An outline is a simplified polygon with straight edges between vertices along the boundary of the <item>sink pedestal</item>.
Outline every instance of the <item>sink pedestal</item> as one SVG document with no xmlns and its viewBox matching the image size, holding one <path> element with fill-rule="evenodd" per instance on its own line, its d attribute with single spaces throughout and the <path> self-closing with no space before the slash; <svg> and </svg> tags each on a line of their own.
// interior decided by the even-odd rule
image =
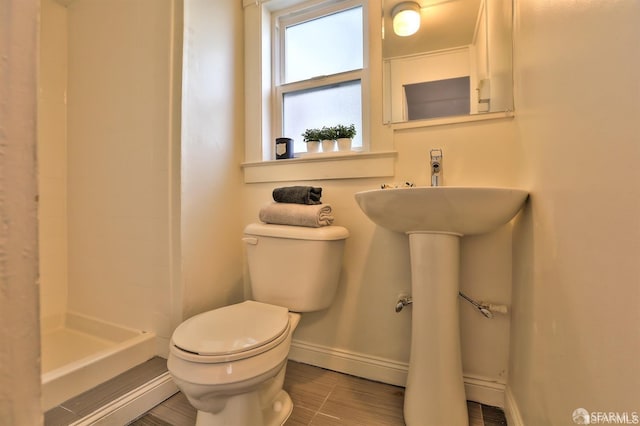
<svg viewBox="0 0 640 426">
<path fill-rule="evenodd" d="M 509 188 L 467 187 L 443 187 L 439 186 L 370 190 L 356 193 L 355 198 L 364 213 L 375 223 L 387 229 L 408 234 L 410 242 L 412 283 L 412 336 L 409 367 L 404 407 L 405 421 L 409 426 L 468 426 L 468 418 L 462 373 L 458 308 L 459 274 L 459 252 L 460 238 L 464 235 L 475 235 L 493 231 L 511 220 L 520 210 L 528 195 L 526 191 Z"/>
<path fill-rule="evenodd" d="M 412 326 L 409 370 L 405 394 L 404 411 L 405 422 L 409 426 L 468 426 L 468 417 L 462 372 L 460 342 L 458 293 L 459 289 L 459 257 L 460 235 L 452 233 L 408 232 L 410 247 L 412 286 Z"/>
</svg>

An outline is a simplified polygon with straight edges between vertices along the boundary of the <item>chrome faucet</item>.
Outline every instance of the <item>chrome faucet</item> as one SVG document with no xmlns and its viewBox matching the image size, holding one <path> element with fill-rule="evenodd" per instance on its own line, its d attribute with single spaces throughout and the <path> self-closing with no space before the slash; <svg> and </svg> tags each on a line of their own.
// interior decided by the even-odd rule
<svg viewBox="0 0 640 426">
<path fill-rule="evenodd" d="M 431 180 L 431 186 L 439 186 L 443 185 L 443 165 L 442 167 L 443 155 L 442 150 L 438 148 L 439 149 L 430 149 L 430 158 Z"/>
</svg>

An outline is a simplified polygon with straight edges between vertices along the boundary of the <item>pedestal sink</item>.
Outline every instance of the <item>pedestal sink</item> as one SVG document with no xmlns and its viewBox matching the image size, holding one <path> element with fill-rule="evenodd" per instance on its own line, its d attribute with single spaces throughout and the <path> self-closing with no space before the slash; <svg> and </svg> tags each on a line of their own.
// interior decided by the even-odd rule
<svg viewBox="0 0 640 426">
<path fill-rule="evenodd" d="M 390 230 L 409 234 L 412 286 L 412 336 L 409 367 L 405 394 L 404 411 L 405 423 L 410 426 L 468 426 L 468 417 L 462 372 L 458 310 L 459 272 L 459 253 L 460 237 L 489 232 L 509 222 L 521 208 L 529 193 L 523 190 L 506 188 L 474 187 L 412 187 L 406 188 L 372 190 L 355 193 L 355 197 L 363 212 L 376 224 Z"/>
</svg>

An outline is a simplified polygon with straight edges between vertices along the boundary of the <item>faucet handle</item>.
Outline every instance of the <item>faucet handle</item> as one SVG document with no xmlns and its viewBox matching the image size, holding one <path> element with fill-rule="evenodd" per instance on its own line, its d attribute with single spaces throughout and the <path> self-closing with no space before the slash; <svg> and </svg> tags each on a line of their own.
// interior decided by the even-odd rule
<svg viewBox="0 0 640 426">
<path fill-rule="evenodd" d="M 443 181 L 442 176 L 442 164 L 443 154 L 440 148 L 430 149 L 430 158 L 431 186 L 441 186 Z"/>
</svg>

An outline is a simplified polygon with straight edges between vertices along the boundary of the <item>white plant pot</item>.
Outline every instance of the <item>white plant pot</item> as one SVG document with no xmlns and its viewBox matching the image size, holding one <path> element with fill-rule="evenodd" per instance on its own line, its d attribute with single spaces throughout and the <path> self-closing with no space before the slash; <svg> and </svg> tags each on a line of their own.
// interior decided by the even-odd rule
<svg viewBox="0 0 640 426">
<path fill-rule="evenodd" d="M 320 151 L 320 142 L 318 141 L 308 141 L 307 143 L 306 141 L 307 152 L 310 153 L 316 153 Z"/>
<path fill-rule="evenodd" d="M 325 152 L 333 152 L 335 149 L 335 140 L 323 140 L 322 142 L 321 140 L 322 147 L 322 151 Z"/>
<path fill-rule="evenodd" d="M 351 149 L 352 143 L 352 139 L 348 138 L 338 138 L 337 141 L 338 151 L 350 151 Z"/>
</svg>

